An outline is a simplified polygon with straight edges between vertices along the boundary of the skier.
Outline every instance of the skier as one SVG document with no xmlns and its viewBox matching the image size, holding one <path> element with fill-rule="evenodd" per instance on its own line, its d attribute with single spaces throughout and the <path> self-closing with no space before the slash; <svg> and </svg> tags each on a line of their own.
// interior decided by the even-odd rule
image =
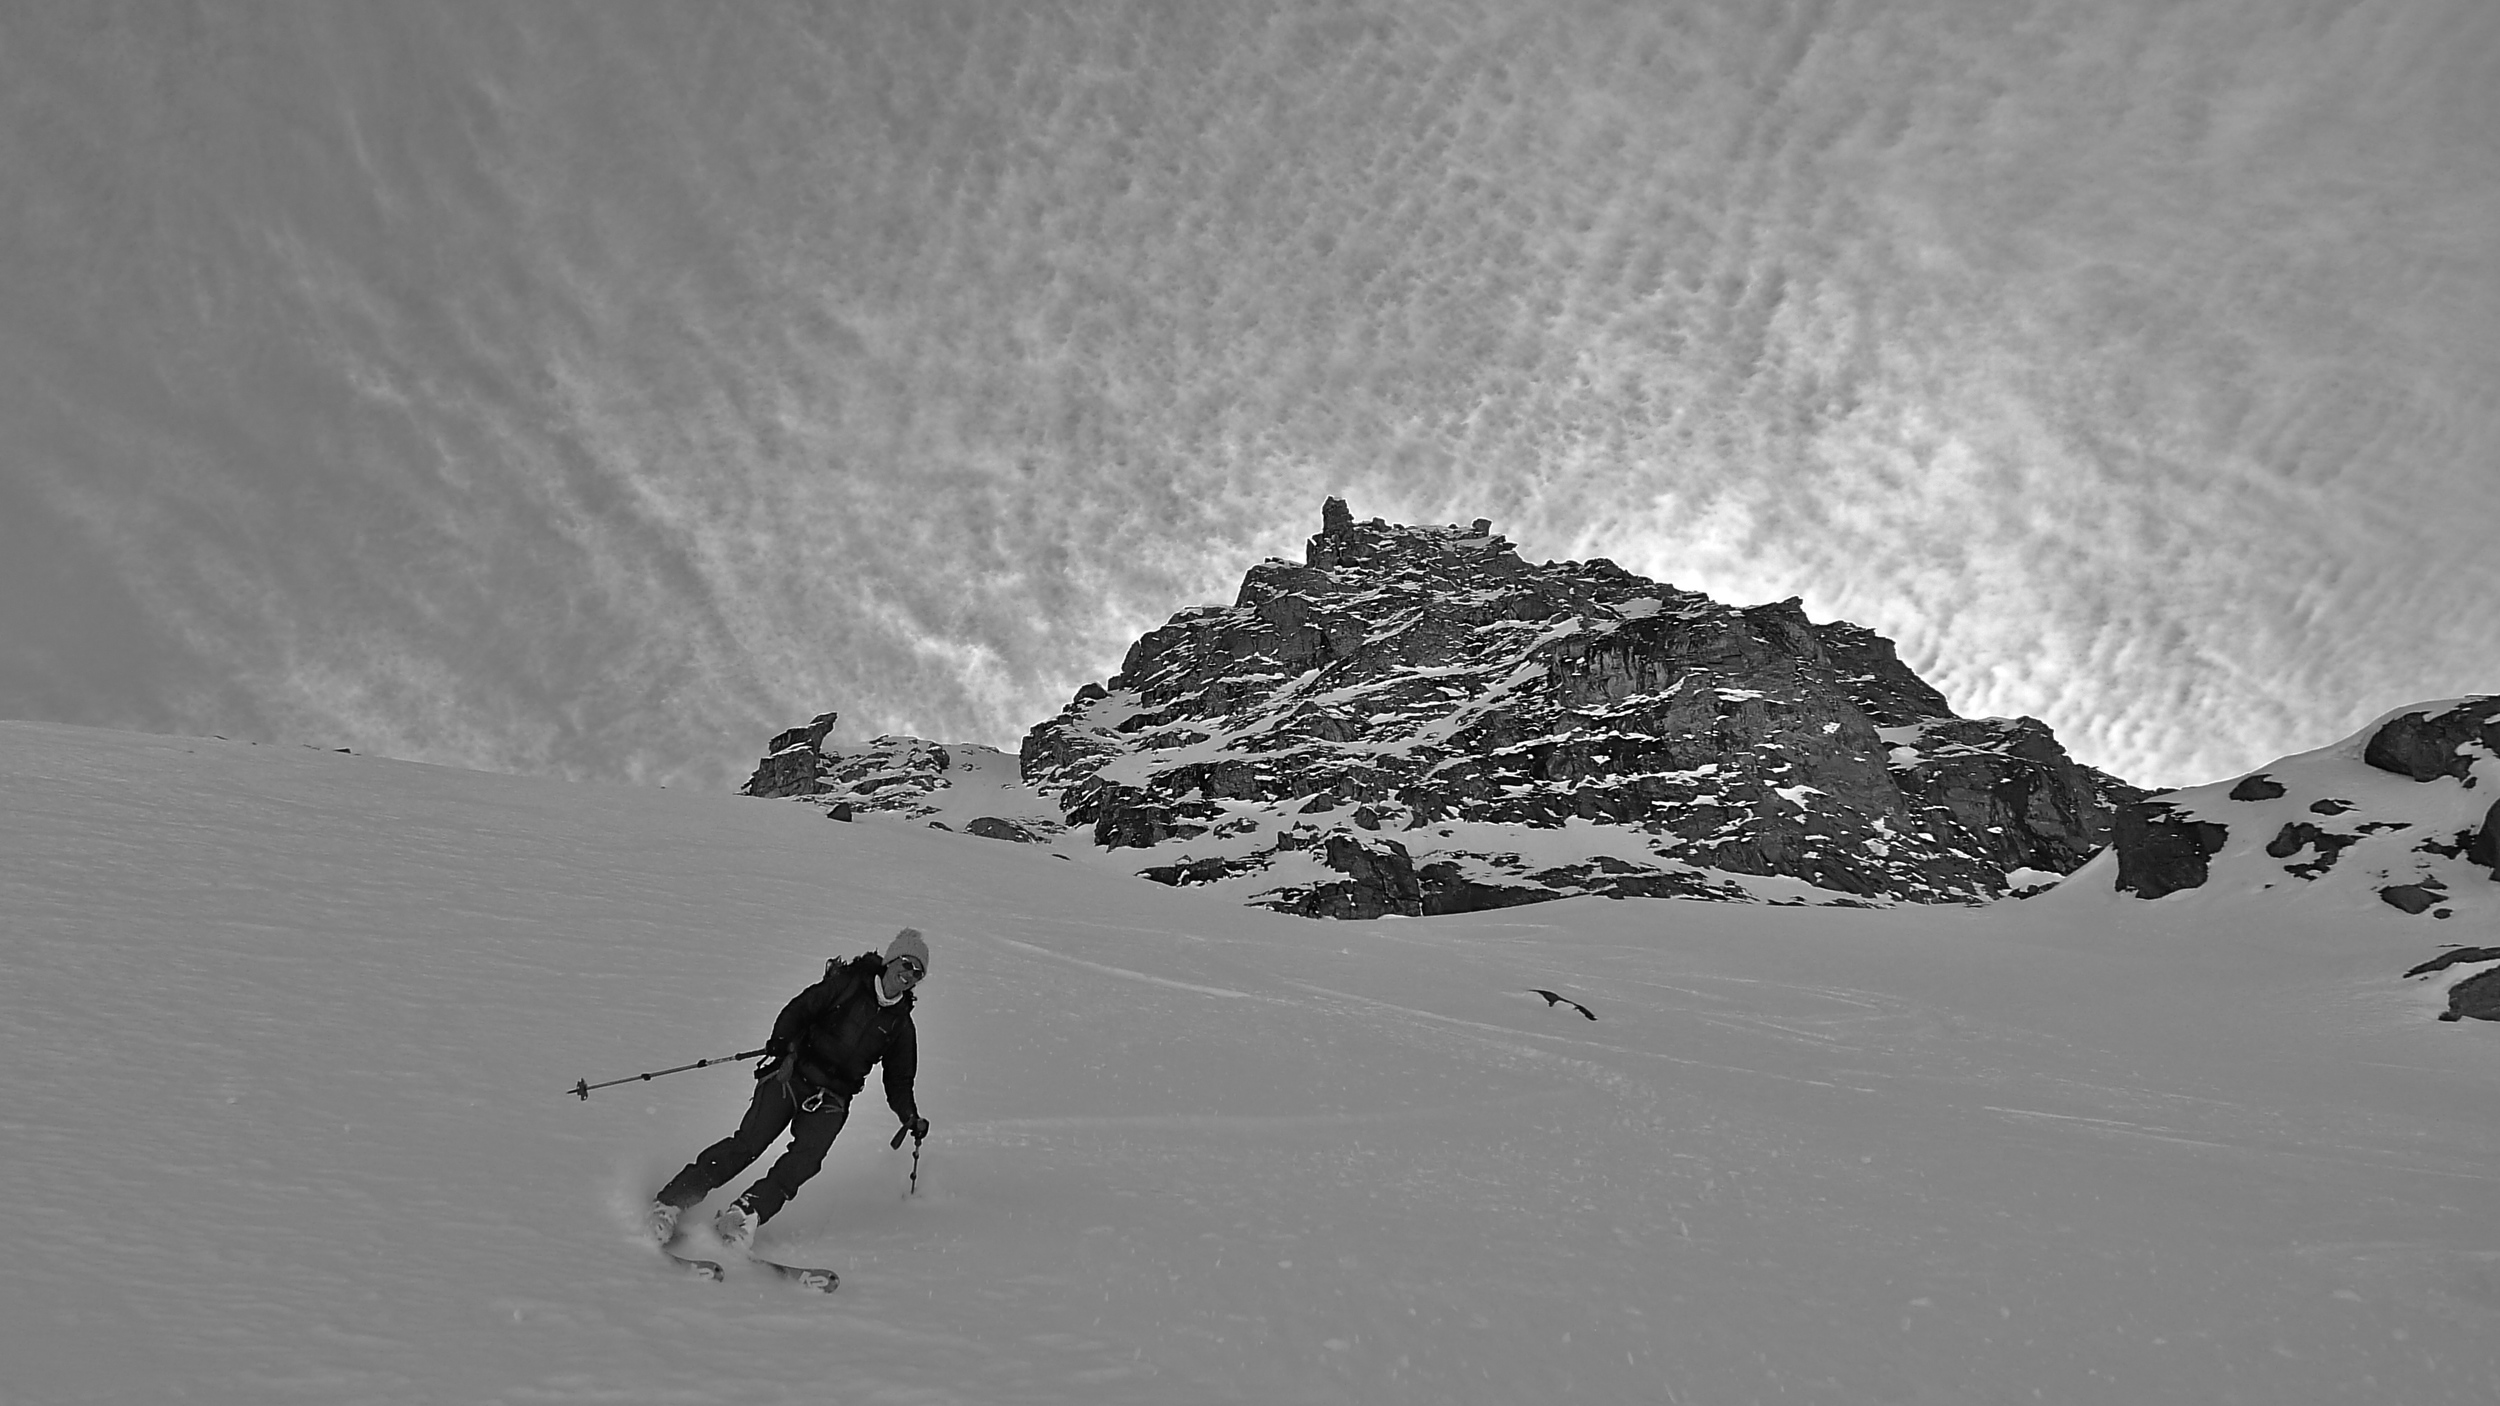
<svg viewBox="0 0 2500 1406">
<path fill-rule="evenodd" d="M 723 1242 L 749 1252 L 758 1226 L 772 1218 L 819 1168 L 871 1066 L 883 1060 L 885 1093 L 890 1106 L 916 1138 L 925 1138 L 930 1126 L 917 1110 L 913 1089 L 917 1052 L 913 990 L 927 972 L 928 946 L 920 931 L 906 926 L 880 955 L 872 951 L 829 965 L 827 976 L 789 1001 L 775 1021 L 751 1105 L 735 1133 L 707 1148 L 659 1192 L 648 1214 L 648 1230 L 663 1246 L 674 1238 L 681 1214 L 751 1164 L 788 1128 L 791 1143 L 768 1171 L 719 1213 L 713 1224 Z"/>
</svg>

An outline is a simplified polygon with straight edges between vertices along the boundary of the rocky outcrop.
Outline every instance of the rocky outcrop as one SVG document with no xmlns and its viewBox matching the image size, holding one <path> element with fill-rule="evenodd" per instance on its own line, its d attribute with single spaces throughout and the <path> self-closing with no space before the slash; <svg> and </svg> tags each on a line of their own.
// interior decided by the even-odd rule
<svg viewBox="0 0 2500 1406">
<path fill-rule="evenodd" d="M 829 711 L 818 715 L 809 724 L 778 734 L 740 794 L 758 797 L 804 799 L 832 808 L 842 807 L 844 820 L 861 811 L 910 810 L 945 785 L 953 759 L 945 746 L 916 738 L 887 735 L 863 744 L 843 746 L 828 740 L 839 713 Z"/>
<path fill-rule="evenodd" d="M 1331 916 L 1458 911 L 1585 893 L 1859 902 L 1980 901 L 2005 894 L 2013 871 L 2069 873 L 2110 840 L 2116 805 L 2141 794 L 2072 760 L 2037 719 L 1962 719 L 1873 632 L 1847 622 L 1813 623 L 1796 599 L 1739 610 L 1603 561 L 1527 564 L 1487 521 L 1436 528 L 1359 521 L 1333 498 L 1300 563 L 1272 560 L 1250 568 L 1232 605 L 1188 609 L 1138 640 L 1108 683 L 1088 686 L 1023 741 L 1022 772 L 1103 848 L 1140 851 L 1140 872 L 1172 882 L 1227 883 L 1270 907 Z"/>
<path fill-rule="evenodd" d="M 819 750 L 838 719 L 837 713 L 830 711 L 818 715 L 809 724 L 780 733 L 772 739 L 757 769 L 741 789 L 741 794 L 769 798 L 811 796 L 823 788 L 827 759 Z"/>
<path fill-rule="evenodd" d="M 2495 801 L 2474 831 L 2461 837 L 2460 854 L 2470 862 L 2491 873 L 2493 879 L 2500 882 L 2500 801 Z"/>
<path fill-rule="evenodd" d="M 2147 799 L 2120 807 L 2114 829 L 2118 858 L 2117 888 L 2150 899 L 2201 886 L 2207 881 L 2209 860 L 2220 851 L 2230 832 L 2225 824 L 2194 819 L 2163 800 Z"/>
<path fill-rule="evenodd" d="M 828 750 L 821 783 L 823 792 L 843 795 L 864 809 L 900 809 L 946 785 L 953 759 L 947 746 L 917 738 L 885 734 L 855 747 Z"/>
<path fill-rule="evenodd" d="M 2481 972 L 2466 978 L 2449 989 L 2449 1009 L 2440 1016 L 2440 1020 L 2455 1021 L 2469 1018 L 2490 1021 L 2500 1021 L 2500 969 Z"/>
<path fill-rule="evenodd" d="M 2500 758 L 2500 696 L 2465 700 L 2438 711 L 2411 711 L 2384 723 L 2372 734 L 2364 752 L 2364 760 L 2373 767 L 2424 782 L 2443 777 L 2465 780 L 2478 760 Z"/>
<path fill-rule="evenodd" d="M 1014 758 L 981 743 L 941 744 L 910 736 L 884 735 L 864 743 L 836 743 L 830 735 L 838 714 L 826 711 L 806 725 L 778 734 L 742 792 L 754 796 L 788 799 L 822 808 L 831 819 L 901 820 L 1016 844 L 1053 845 L 1065 831 L 1048 801 L 1020 783 Z"/>
<path fill-rule="evenodd" d="M 2152 899 L 2209 885 L 2221 874 L 2234 895 L 2275 890 L 2313 894 L 2350 885 L 2394 912 L 2448 920 L 2468 905 L 2500 911 L 2500 895 L 2489 886 L 2500 870 L 2500 804 L 2488 801 L 2484 783 L 2500 781 L 2500 696 L 2478 696 L 2400 710 L 2330 747 L 2288 758 L 2235 780 L 2172 792 L 2122 808 L 2115 835 L 2119 889 Z"/>
<path fill-rule="evenodd" d="M 2447 1009 L 2437 1017 L 2443 1021 L 2457 1021 L 2468 1018 L 2500 1021 L 2500 949 L 2467 947 L 2450 950 L 2405 972 L 2406 978 L 2428 978 L 2462 965 L 2481 968 L 2460 978 L 2449 978 Z"/>
</svg>

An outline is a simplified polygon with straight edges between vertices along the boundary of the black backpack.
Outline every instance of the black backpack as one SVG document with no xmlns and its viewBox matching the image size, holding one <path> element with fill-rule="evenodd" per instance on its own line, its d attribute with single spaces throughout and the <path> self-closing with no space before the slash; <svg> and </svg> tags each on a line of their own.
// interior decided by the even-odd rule
<svg viewBox="0 0 2500 1406">
<path fill-rule="evenodd" d="M 842 975 L 872 976 L 881 972 L 884 964 L 881 956 L 872 949 L 850 958 L 836 957 L 827 961 L 825 975 L 827 980 Z"/>
</svg>

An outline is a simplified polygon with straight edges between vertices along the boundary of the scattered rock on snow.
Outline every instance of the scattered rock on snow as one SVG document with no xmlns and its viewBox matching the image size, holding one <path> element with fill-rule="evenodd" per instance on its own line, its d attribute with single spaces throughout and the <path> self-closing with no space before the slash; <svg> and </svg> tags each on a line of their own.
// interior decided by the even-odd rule
<svg viewBox="0 0 2500 1406">
<path fill-rule="evenodd" d="M 2500 872 L 2500 811 L 2476 785 L 2500 779 L 2500 756 L 2488 739 L 2500 735 L 2500 694 L 2401 709 L 2331 745 L 2283 759 L 2234 780 L 2171 791 L 2122 809 L 2116 829 L 2118 888 L 2151 898 L 2217 882 L 2231 892 L 2302 892 L 2320 899 L 2358 890 L 2405 914 L 2453 918 L 2469 903 L 2500 910 L 2483 880 Z M 2286 876 L 2308 882 L 2285 886 Z"/>
<path fill-rule="evenodd" d="M 2273 858 L 2288 859 L 2304 850 L 2314 849 L 2315 858 L 2304 863 L 2284 865 L 2285 872 L 2306 879 L 2312 879 L 2332 868 L 2344 850 L 2362 839 L 2360 835 L 2326 831 L 2310 822 L 2287 822 L 2265 848 L 2266 854 Z"/>
<path fill-rule="evenodd" d="M 2279 782 L 2261 772 L 2249 775 L 2238 782 L 2229 793 L 2230 800 L 2252 802 L 2279 798 L 2286 794 L 2286 788 Z"/>
<path fill-rule="evenodd" d="M 2486 970 L 2469 973 L 2449 987 L 2447 1008 L 2438 1018 L 2442 1021 L 2456 1021 L 2466 1018 L 2500 1021 L 2500 964 L 2500 947 L 2459 947 L 2418 965 L 2404 973 L 2407 979 L 2429 978 L 2459 966 L 2485 966 Z"/>
<path fill-rule="evenodd" d="M 2421 882 L 2380 888 L 2377 893 L 2383 901 L 2409 914 L 2421 914 L 2447 899 L 2444 887 L 2435 879 L 2428 879 Z"/>
<path fill-rule="evenodd" d="M 2455 965 L 2485 962 L 2500 962 L 2500 948 L 2461 947 L 2424 962 L 2407 971 L 2404 975 L 2409 978 L 2420 977 L 2437 973 Z"/>
</svg>

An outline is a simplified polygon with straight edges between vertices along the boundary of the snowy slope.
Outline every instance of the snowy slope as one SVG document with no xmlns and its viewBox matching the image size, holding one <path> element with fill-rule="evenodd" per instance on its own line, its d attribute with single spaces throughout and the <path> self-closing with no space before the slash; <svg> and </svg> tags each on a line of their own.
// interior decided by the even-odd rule
<svg viewBox="0 0 2500 1406">
<path fill-rule="evenodd" d="M 899 824 L 830 824 L 811 808 L 680 791 L 576 786 L 299 750 L 0 722 L 0 1158 L 18 1233 L 0 1272 L 0 1402 L 412 1402 L 2489 1402 L 2500 1390 L 2499 1027 L 2435 1023 L 2435 984 L 2402 981 L 2431 929 L 2390 909 L 2132 900 L 2078 886 L 1974 911 L 1863 911 L 1584 899 L 1447 919 L 1314 924 L 1102 873 L 1031 848 Z M 867 947 L 907 920 L 932 933 L 921 1102 L 935 1123 L 915 1199 L 875 1098 L 768 1238 L 847 1276 L 828 1300 L 746 1273 L 712 1286 L 668 1274 L 629 1232 L 633 1207 L 742 1106 L 744 1073 L 710 1068 L 573 1100 L 568 1085 L 747 1048 L 825 956 Z M 1595 1023 L 1525 992 L 1541 985 L 1589 1003 Z"/>
</svg>

